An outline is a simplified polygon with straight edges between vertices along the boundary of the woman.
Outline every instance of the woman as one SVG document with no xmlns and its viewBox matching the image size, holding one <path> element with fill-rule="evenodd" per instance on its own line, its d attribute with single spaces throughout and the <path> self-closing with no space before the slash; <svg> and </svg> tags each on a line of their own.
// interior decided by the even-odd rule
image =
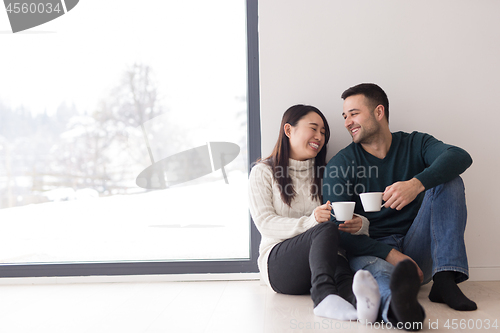
<svg viewBox="0 0 500 333">
<path fill-rule="evenodd" d="M 275 292 L 294 295 L 310 293 L 314 304 L 314 313 L 319 316 L 342 320 L 365 320 L 374 321 L 377 315 L 379 302 L 376 297 L 378 286 L 369 272 L 361 271 L 355 277 L 355 295 L 352 291 L 353 276 L 346 258 L 338 254 L 339 234 L 337 225 L 330 221 L 331 210 L 330 201 L 322 205 L 321 182 L 326 161 L 327 144 L 330 136 L 329 126 L 323 114 L 316 107 L 304 105 L 296 105 L 291 107 L 284 113 L 277 142 L 271 155 L 254 166 L 250 174 L 249 183 L 250 210 L 253 220 L 262 236 L 258 263 L 262 278 Z M 363 218 L 363 223 L 346 226 L 342 231 L 357 234 L 367 234 L 368 226 L 367 220 Z M 356 298 L 363 297 L 363 304 L 355 310 Z M 367 296 L 375 305 L 365 305 Z"/>
</svg>

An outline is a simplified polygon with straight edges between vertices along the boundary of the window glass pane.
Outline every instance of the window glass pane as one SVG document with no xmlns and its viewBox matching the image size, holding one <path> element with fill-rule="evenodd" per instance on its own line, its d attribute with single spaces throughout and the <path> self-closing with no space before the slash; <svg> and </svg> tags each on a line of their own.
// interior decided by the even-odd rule
<svg viewBox="0 0 500 333">
<path fill-rule="evenodd" d="M 250 222 L 247 205 L 247 78 L 245 1 L 229 0 L 155 1 L 151 0 L 110 2 L 88 0 L 80 3 L 64 16 L 25 33 L 2 36 L 2 57 L 0 66 L 0 260 L 4 264 L 70 262 L 156 261 L 203 259 L 249 259 Z"/>
</svg>

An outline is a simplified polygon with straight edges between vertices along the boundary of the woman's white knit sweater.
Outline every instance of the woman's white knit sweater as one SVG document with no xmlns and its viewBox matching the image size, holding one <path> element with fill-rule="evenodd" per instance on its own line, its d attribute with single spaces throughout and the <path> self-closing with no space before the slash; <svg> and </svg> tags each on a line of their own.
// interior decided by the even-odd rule
<svg viewBox="0 0 500 333">
<path fill-rule="evenodd" d="M 262 162 L 257 164 L 252 168 L 249 179 L 249 200 L 250 212 L 254 222 L 261 235 L 261 241 L 259 252 L 258 264 L 262 279 L 270 287 L 267 265 L 269 254 L 275 245 L 287 239 L 297 236 L 318 224 L 313 213 L 314 209 L 322 204 L 318 199 L 314 200 L 311 194 L 311 189 L 314 164 L 314 159 L 299 161 L 290 159 L 288 170 L 283 170 L 282 176 L 286 171 L 290 175 L 296 195 L 289 206 L 282 201 L 281 196 L 280 185 L 275 180 L 270 166 Z M 355 234 L 368 234 L 368 221 L 363 217 L 363 227 Z"/>
</svg>

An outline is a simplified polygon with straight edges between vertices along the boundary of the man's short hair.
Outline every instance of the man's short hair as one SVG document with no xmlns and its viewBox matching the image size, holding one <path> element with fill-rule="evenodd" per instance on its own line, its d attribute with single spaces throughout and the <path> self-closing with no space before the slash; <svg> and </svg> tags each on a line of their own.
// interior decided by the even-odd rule
<svg viewBox="0 0 500 333">
<path fill-rule="evenodd" d="M 349 97 L 355 95 L 363 94 L 370 104 L 369 107 L 375 108 L 379 105 L 384 106 L 385 112 L 385 117 L 389 123 L 389 103 L 388 98 L 385 92 L 378 85 L 371 83 L 363 83 L 358 85 L 351 87 L 342 93 L 341 98 L 344 100 Z"/>
</svg>

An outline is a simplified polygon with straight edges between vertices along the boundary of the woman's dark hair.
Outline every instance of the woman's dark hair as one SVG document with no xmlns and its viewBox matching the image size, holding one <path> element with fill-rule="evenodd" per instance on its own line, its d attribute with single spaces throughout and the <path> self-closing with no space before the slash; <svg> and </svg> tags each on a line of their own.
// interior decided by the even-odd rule
<svg viewBox="0 0 500 333">
<path fill-rule="evenodd" d="M 293 199 L 296 195 L 296 191 L 293 187 L 292 179 L 288 173 L 289 160 L 291 147 L 289 139 L 285 133 L 284 128 L 287 123 L 294 127 L 296 126 L 298 122 L 310 112 L 315 112 L 322 118 L 325 129 L 325 142 L 322 148 L 318 153 L 315 158 L 313 174 L 313 184 L 311 187 L 311 194 L 314 199 L 319 199 L 322 203 L 322 197 L 321 193 L 324 168 L 326 164 L 327 144 L 330 137 L 330 130 L 326 119 L 319 109 L 313 106 L 305 105 L 294 105 L 284 113 L 280 127 L 278 140 L 270 156 L 262 161 L 269 165 L 273 171 L 273 176 L 280 186 L 281 196 L 284 203 L 290 206 Z"/>
</svg>

